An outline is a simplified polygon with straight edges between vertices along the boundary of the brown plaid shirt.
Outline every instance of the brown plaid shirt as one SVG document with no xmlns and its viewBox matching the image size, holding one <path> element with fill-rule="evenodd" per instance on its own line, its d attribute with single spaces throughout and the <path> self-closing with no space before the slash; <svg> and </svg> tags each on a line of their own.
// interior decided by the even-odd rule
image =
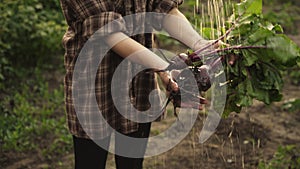
<svg viewBox="0 0 300 169">
<path fill-rule="evenodd" d="M 96 0 L 60 0 L 64 16 L 69 26 L 63 38 L 63 43 L 65 50 L 65 66 L 66 70 L 65 81 L 65 98 L 68 126 L 71 133 L 78 137 L 91 138 L 103 138 L 107 136 L 111 133 L 107 124 L 87 124 L 83 127 L 82 121 L 79 121 L 75 111 L 72 89 L 73 87 L 72 80 L 75 66 L 79 53 L 89 38 L 101 27 L 114 20 L 119 19 L 119 22 L 111 29 L 111 33 L 121 31 L 125 33 L 130 31 L 136 27 L 143 28 L 143 25 L 134 25 L 138 21 L 134 21 L 126 27 L 122 21 L 122 16 L 143 12 L 151 12 L 166 13 L 183 2 L 180 0 L 118 0 L 114 1 Z M 138 123 L 129 120 L 120 115 L 114 105 L 111 94 L 111 80 L 116 68 L 123 59 L 110 50 L 105 56 L 100 65 L 97 71 L 95 82 L 95 93 L 97 100 L 97 106 L 101 111 L 103 116 L 111 127 L 122 133 L 128 133 L 137 131 Z M 130 88 L 131 98 L 132 104 L 139 110 L 147 110 L 149 107 L 148 97 L 150 92 L 156 87 L 155 77 L 153 73 L 141 73 L 132 80 Z M 152 48 L 152 34 L 142 34 L 131 37 L 148 48 Z M 85 113 L 86 119 L 93 118 L 93 114 Z M 123 72 L 130 72 L 130 66 Z M 125 104 L 123 109 L 129 111 L 129 107 L 128 109 Z M 161 29 L 160 25 L 154 29 Z M 88 109 L 88 107 L 83 107 L 83 110 Z M 85 106 L 89 106 L 87 103 Z M 89 120 L 87 123 L 91 123 Z"/>
</svg>

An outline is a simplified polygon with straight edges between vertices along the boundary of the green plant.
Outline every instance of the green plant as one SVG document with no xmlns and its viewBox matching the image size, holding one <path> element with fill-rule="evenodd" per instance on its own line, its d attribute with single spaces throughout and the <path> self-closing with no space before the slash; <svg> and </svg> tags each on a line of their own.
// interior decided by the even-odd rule
<svg viewBox="0 0 300 169">
<path fill-rule="evenodd" d="M 295 67 L 290 69 L 287 71 L 287 76 L 289 79 L 291 83 L 291 84 L 296 85 L 300 85 L 300 69 L 299 67 Z"/>
<path fill-rule="evenodd" d="M 1 111 L 0 118 L 0 143 L 1 141 L 3 151 L 14 151 L 21 152 L 42 150 L 42 155 L 48 159 L 53 159 L 54 155 L 66 153 L 71 149 L 71 138 L 65 125 L 66 121 L 64 114 L 63 88 L 62 86 L 50 90 L 47 82 L 42 78 L 42 72 L 36 70 L 34 79 L 22 79 L 22 83 L 19 84 L 18 89 L 11 89 L 10 95 L 7 95 L 1 99 L 0 110 Z"/>
<path fill-rule="evenodd" d="M 298 110 L 299 112 L 300 108 L 300 98 L 296 99 L 292 99 L 287 101 L 283 104 L 283 109 L 288 111 L 290 112 L 294 112 Z"/>
<path fill-rule="evenodd" d="M 2 57 L 0 59 L 0 91 L 5 89 L 7 84 L 9 83 L 7 82 L 9 79 L 8 77 L 11 76 L 13 76 L 14 72 L 13 73 L 13 68 L 7 59 L 8 58 Z M 6 83 L 3 82 L 5 82 L 6 80 Z"/>
<path fill-rule="evenodd" d="M 298 5 L 294 5 L 293 3 L 289 1 L 290 2 L 274 2 L 273 4 L 274 8 L 268 8 L 264 10 L 264 17 L 273 23 L 276 23 L 282 25 L 286 33 L 291 34 L 297 34 L 298 32 L 298 24 L 297 24 L 300 20 L 300 8 Z"/>
<path fill-rule="evenodd" d="M 29 67 L 30 66 L 35 66 L 39 63 L 49 63 L 54 54 L 62 53 L 62 47 L 60 42 L 65 29 L 65 23 L 59 5 L 59 1 L 55 0 L 46 1 L 40 0 L 22 0 L 18 1 L 4 0 L 0 5 L 0 22 L 1 26 L 0 31 L 0 58 L 6 58 L 7 61 L 15 67 L 21 65 Z"/>
<path fill-rule="evenodd" d="M 235 4 L 232 16 L 228 19 L 226 23 L 220 24 L 219 16 L 213 20 L 217 23 L 212 23 L 212 27 L 203 28 L 202 31 L 203 36 L 214 40 L 216 35 L 220 37 L 217 40 L 190 54 L 186 62 L 188 63 L 192 62 L 192 66 L 200 66 L 203 64 L 208 63 L 209 72 L 214 71 L 218 74 L 222 73 L 226 75 L 228 82 L 220 82 L 220 84 L 227 84 L 227 96 L 224 115 L 227 115 L 231 112 L 240 112 L 242 108 L 252 105 L 254 99 L 261 101 L 266 104 L 270 104 L 276 101 L 280 101 L 282 97 L 281 91 L 284 83 L 281 72 L 292 66 L 296 66 L 300 64 L 300 48 L 290 39 L 285 35 L 280 25 L 271 23 L 262 16 L 262 0 L 246 0 L 242 2 Z M 218 50 L 207 52 L 206 49 L 213 46 L 218 40 L 222 40 L 231 46 L 224 45 Z M 215 66 L 221 63 L 221 59 L 223 64 L 224 70 L 214 70 Z M 220 9 L 218 8 L 211 11 L 211 13 L 217 13 Z M 217 83 L 216 86 L 225 86 Z M 232 58 L 236 62 L 231 62 Z M 226 28 L 228 31 L 224 31 Z M 210 32 L 218 33 L 215 34 Z"/>
<path fill-rule="evenodd" d="M 296 145 L 289 145 L 285 146 L 279 146 L 278 150 L 277 151 L 274 155 L 272 159 L 267 162 L 263 162 L 261 161 L 258 166 L 259 169 L 299 169 L 300 167 L 300 148 L 295 146 Z"/>
<path fill-rule="evenodd" d="M 71 148 L 71 137 L 66 127 L 66 119 L 64 113 L 63 86 L 49 86 L 48 81 L 45 77 L 49 76 L 49 70 L 58 72 L 63 70 L 63 49 L 61 44 L 61 40 L 66 28 L 66 24 L 62 15 L 60 7 L 59 0 L 51 0 L 47 1 L 39 0 L 3 0 L 0 5 L 0 25 L 1 23 L 0 32 L 0 136 L 1 152 L 38 152 L 47 159 L 51 159 L 60 154 L 68 152 Z M 59 61 L 61 66 L 56 66 Z"/>
</svg>

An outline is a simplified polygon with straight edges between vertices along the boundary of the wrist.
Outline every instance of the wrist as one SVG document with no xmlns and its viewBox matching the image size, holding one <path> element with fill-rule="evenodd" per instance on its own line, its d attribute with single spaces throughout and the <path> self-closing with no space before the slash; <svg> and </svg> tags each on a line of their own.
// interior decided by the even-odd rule
<svg viewBox="0 0 300 169">
<path fill-rule="evenodd" d="M 194 43 L 192 47 L 192 51 L 193 49 L 194 51 L 202 48 L 209 43 L 209 40 L 203 39 L 202 37 Z"/>
<path fill-rule="evenodd" d="M 188 55 L 185 53 L 181 53 L 172 58 L 169 62 L 169 64 L 164 70 L 170 71 L 173 70 L 180 70 L 185 68 L 188 67 Z"/>
</svg>

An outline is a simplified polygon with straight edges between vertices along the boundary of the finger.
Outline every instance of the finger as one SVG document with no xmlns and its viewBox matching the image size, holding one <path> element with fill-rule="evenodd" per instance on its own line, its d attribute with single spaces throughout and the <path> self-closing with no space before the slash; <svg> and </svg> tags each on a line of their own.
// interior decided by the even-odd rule
<svg viewBox="0 0 300 169">
<path fill-rule="evenodd" d="M 218 40 L 220 41 L 218 41 L 214 44 L 214 48 L 217 49 L 221 46 L 222 46 L 222 41 Z"/>
<path fill-rule="evenodd" d="M 203 97 L 198 97 L 201 104 L 208 104 L 208 101 Z"/>
<path fill-rule="evenodd" d="M 231 45 L 229 44 L 228 44 L 220 40 L 219 40 L 214 44 L 214 48 L 217 49 L 221 47 L 228 47 Z"/>
<path fill-rule="evenodd" d="M 170 79 L 169 82 L 168 86 L 170 86 L 169 89 L 170 87 L 171 91 L 173 91 L 177 92 L 179 89 L 178 84 L 172 79 Z"/>
</svg>

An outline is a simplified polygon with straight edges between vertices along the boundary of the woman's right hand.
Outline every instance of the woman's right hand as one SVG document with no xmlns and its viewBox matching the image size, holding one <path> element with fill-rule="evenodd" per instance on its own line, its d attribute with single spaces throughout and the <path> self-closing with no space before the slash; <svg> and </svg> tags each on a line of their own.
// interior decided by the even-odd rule
<svg viewBox="0 0 300 169">
<path fill-rule="evenodd" d="M 178 70 L 175 70 L 171 71 L 166 71 L 158 72 L 158 74 L 160 77 L 166 89 L 168 95 L 171 91 L 173 91 L 177 92 L 179 89 L 178 84 L 175 82 L 174 77 L 175 74 L 173 73 Z"/>
<path fill-rule="evenodd" d="M 181 71 L 179 70 L 174 70 L 170 71 L 158 72 L 159 75 L 166 88 L 166 92 L 167 96 L 169 96 L 173 93 L 174 94 L 175 93 L 184 94 L 184 91 L 178 91 L 180 90 L 178 85 L 175 80 L 178 75 L 179 75 Z M 177 100 L 178 98 L 179 97 L 173 98 L 175 100 L 172 100 L 174 105 L 178 106 L 176 107 L 187 108 L 194 108 L 200 110 L 204 109 L 203 108 L 202 104 L 206 104 L 208 103 L 206 99 L 200 96 L 190 95 L 189 97 L 184 99 L 184 100 L 181 99 Z"/>
</svg>

